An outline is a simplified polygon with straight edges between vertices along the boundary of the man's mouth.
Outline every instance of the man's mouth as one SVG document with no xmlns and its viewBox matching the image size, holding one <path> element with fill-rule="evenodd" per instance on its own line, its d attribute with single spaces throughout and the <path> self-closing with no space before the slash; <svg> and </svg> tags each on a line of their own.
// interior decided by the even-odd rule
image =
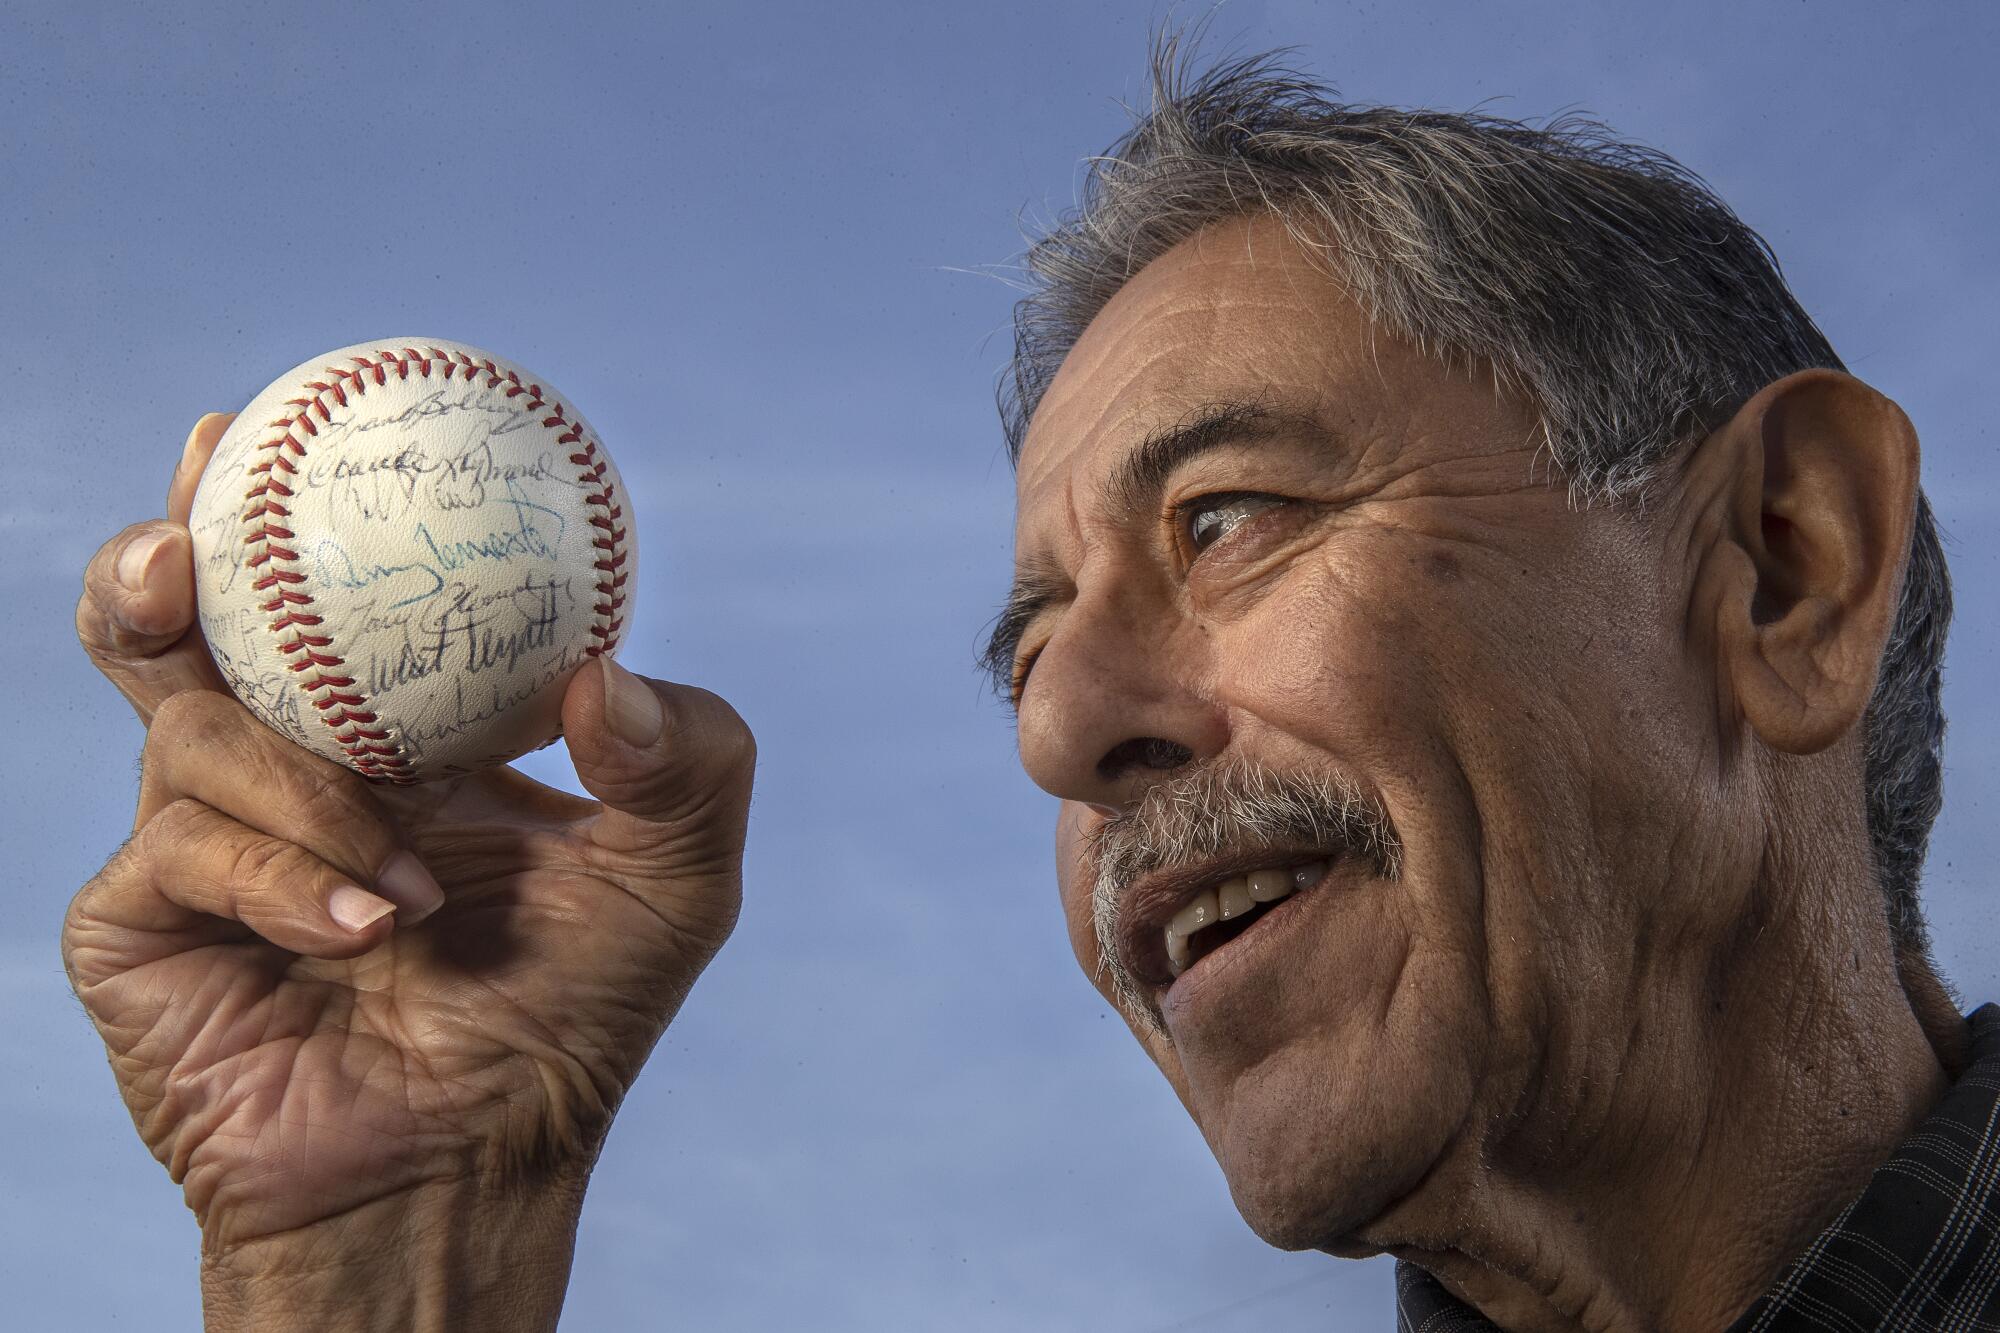
<svg viewBox="0 0 2000 1333">
<path fill-rule="evenodd" d="M 1337 771 L 1281 773 L 1240 762 L 1207 764 L 1149 787 L 1134 808 L 1106 818 L 1091 831 L 1092 876 L 1090 908 L 1105 978 L 1122 1012 L 1141 1029 L 1165 1037 L 1164 996 L 1191 970 L 1206 976 L 1214 967 L 1203 962 L 1254 931 L 1256 936 L 1228 951 L 1230 959 L 1259 953 L 1258 940 L 1281 944 L 1288 920 L 1295 920 L 1332 877 L 1366 872 L 1391 881 L 1400 875 L 1401 843 L 1382 803 Z"/>
<path fill-rule="evenodd" d="M 1206 957 L 1241 937 L 1284 901 L 1323 882 L 1337 856 L 1322 849 L 1287 852 L 1272 850 L 1151 875 L 1134 885 L 1121 951 L 1132 975 L 1153 993 L 1163 990 Z"/>
<path fill-rule="evenodd" d="M 1177 979 L 1199 958 L 1215 951 L 1247 931 L 1269 906 L 1319 882 L 1326 874 L 1327 862 L 1318 860 L 1283 866 L 1269 866 L 1228 878 L 1214 888 L 1204 890 L 1172 917 L 1163 933 L 1170 974 Z"/>
</svg>

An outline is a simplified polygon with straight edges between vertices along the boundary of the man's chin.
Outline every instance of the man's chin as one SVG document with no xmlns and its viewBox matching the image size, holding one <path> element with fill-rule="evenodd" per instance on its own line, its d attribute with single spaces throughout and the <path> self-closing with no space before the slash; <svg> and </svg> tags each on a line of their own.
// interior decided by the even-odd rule
<svg viewBox="0 0 2000 1333">
<path fill-rule="evenodd" d="M 1270 1246 L 1290 1251 L 1313 1249 L 1348 1258 L 1368 1258 L 1382 1251 L 1359 1237 L 1422 1182 L 1430 1163 L 1420 1161 L 1393 1171 L 1385 1160 L 1356 1171 L 1356 1163 L 1341 1160 L 1299 1161 L 1291 1174 L 1285 1161 L 1260 1160 L 1252 1164 L 1222 1164 L 1236 1207 L 1250 1229 Z"/>
<path fill-rule="evenodd" d="M 1236 1076 L 1224 1097 L 1211 1101 L 1198 1075 L 1191 1081 L 1191 1108 L 1227 1180 L 1234 1203 L 1250 1228 L 1270 1245 L 1287 1250 L 1319 1249 L 1345 1257 L 1369 1257 L 1384 1247 L 1361 1238 L 1376 1234 L 1377 1223 L 1411 1197 L 1444 1157 L 1467 1114 L 1470 1081 L 1448 1066 L 1399 1070 L 1403 1078 L 1287 1077 L 1303 1073 L 1285 1051 Z M 1325 1072 L 1330 1063 L 1314 1060 L 1310 1065 Z"/>
</svg>

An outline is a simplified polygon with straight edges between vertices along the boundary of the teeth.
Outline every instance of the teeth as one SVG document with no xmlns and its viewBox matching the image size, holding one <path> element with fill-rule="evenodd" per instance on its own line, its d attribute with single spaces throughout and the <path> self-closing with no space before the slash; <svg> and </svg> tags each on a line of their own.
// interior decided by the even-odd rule
<svg viewBox="0 0 2000 1333">
<path fill-rule="evenodd" d="M 1225 881 L 1218 890 L 1218 901 L 1220 918 L 1225 921 L 1246 914 L 1255 903 L 1248 878 L 1237 877 Z"/>
<path fill-rule="evenodd" d="M 1174 916 L 1168 928 L 1172 932 L 1188 938 L 1203 927 L 1219 919 L 1218 896 L 1214 890 L 1205 890 Z"/>
<path fill-rule="evenodd" d="M 1248 887 L 1253 900 L 1258 903 L 1269 903 L 1280 899 L 1290 894 L 1294 889 L 1291 873 L 1281 869 L 1261 869 L 1248 876 Z"/>
<path fill-rule="evenodd" d="M 1247 915 L 1254 906 L 1278 901 L 1318 882 L 1326 874 L 1327 862 L 1315 861 L 1287 868 L 1271 867 L 1227 879 L 1216 889 L 1205 890 L 1173 917 L 1165 932 L 1168 957 L 1172 974 L 1178 978 L 1193 961 L 1189 938 L 1209 925 Z"/>
<path fill-rule="evenodd" d="M 1191 962 L 1191 953 L 1187 941 L 1192 934 L 1219 918 L 1218 894 L 1213 890 L 1206 890 L 1174 916 L 1166 931 L 1166 941 L 1171 970 L 1175 976 L 1180 975 Z"/>
</svg>

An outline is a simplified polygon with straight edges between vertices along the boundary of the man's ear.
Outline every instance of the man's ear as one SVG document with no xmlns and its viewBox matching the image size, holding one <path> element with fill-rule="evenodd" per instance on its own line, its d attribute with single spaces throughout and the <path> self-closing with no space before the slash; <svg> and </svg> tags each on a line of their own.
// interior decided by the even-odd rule
<svg viewBox="0 0 2000 1333">
<path fill-rule="evenodd" d="M 1714 496 L 1723 501 L 1722 528 L 1712 539 L 1730 548 L 1728 559 L 1704 562 L 1706 573 L 1725 585 L 1707 590 L 1717 616 L 1718 684 L 1734 698 L 1735 711 L 1769 746 L 1800 755 L 1826 749 L 1858 723 L 1867 707 L 1899 600 L 1913 530 L 1918 488 L 1918 444 L 1909 421 L 1893 401 L 1848 374 L 1809 369 L 1767 385 L 1699 446 L 1691 471 L 1707 473 Z"/>
</svg>

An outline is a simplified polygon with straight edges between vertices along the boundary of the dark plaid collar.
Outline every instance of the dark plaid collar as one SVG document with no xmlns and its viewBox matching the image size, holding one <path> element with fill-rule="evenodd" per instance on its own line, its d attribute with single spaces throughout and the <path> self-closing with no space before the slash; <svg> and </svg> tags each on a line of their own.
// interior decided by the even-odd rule
<svg viewBox="0 0 2000 1333">
<path fill-rule="evenodd" d="M 1987 1004 L 1970 1015 L 1971 1064 L 1925 1121 L 1872 1176 L 1866 1188 L 1805 1250 L 1727 1333 L 1927 1333 L 1931 1330 L 2000 1328 L 2000 1005 Z M 1424 1270 L 1403 1261 L 1397 1265 L 1398 1333 L 1483 1333 L 1498 1327 L 1450 1294 Z"/>
</svg>

